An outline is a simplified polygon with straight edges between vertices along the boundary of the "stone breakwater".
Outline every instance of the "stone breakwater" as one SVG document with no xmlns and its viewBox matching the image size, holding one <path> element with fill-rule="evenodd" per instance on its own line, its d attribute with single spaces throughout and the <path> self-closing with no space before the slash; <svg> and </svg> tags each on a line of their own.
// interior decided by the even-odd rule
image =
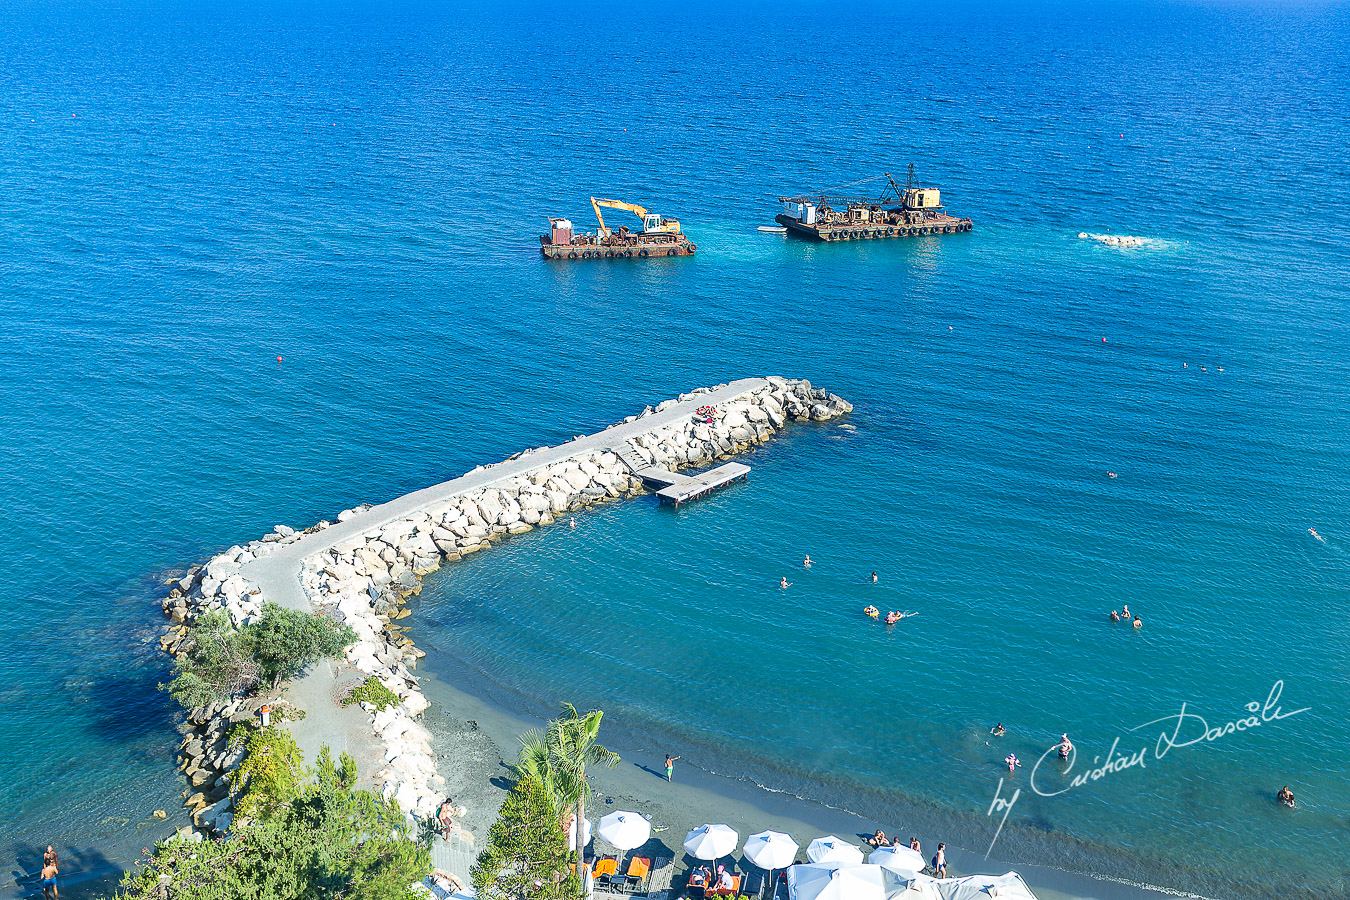
<svg viewBox="0 0 1350 900">
<path fill-rule="evenodd" d="M 428 706 L 412 671 L 422 655 L 398 623 L 409 614 L 405 601 L 419 591 L 422 577 L 443 565 L 591 505 L 643 493 L 643 482 L 616 451 L 635 454 L 651 465 L 671 470 L 708 464 L 765 441 L 789 421 L 829 421 L 853 410 L 848 402 L 805 381 L 772 377 L 744 380 L 681 395 L 599 432 L 556 447 L 536 448 L 497 464 L 478 468 L 457 479 L 378 506 L 361 505 L 299 533 L 284 525 L 249 545 L 232 547 L 186 575 L 171 591 L 163 607 L 174 623 L 162 642 L 168 653 L 182 652 L 188 625 L 210 610 L 224 610 L 237 627 L 250 622 L 265 601 L 326 614 L 352 627 L 359 639 L 346 652 L 346 665 L 363 676 L 376 678 L 400 700 L 382 712 L 366 706 L 367 724 L 384 749 L 370 782 L 411 816 L 432 816 L 443 795 L 428 732 L 415 720 Z M 229 723 L 255 719 L 263 700 L 255 698 L 191 711 L 182 751 L 185 771 L 194 791 L 188 801 L 199 829 L 221 833 L 231 824 L 231 775 L 243 752 L 227 746 Z M 275 709 L 287 701 L 270 700 Z"/>
</svg>

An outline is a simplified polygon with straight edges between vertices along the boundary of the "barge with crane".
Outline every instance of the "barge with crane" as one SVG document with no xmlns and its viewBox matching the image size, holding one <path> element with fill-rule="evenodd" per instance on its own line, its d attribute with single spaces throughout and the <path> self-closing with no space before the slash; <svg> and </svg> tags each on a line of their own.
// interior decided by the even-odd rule
<svg viewBox="0 0 1350 900">
<path fill-rule="evenodd" d="M 973 227 L 972 220 L 948 214 L 942 205 L 939 189 L 921 186 L 914 176 L 914 166 L 910 164 L 906 183 L 902 187 L 887 173 L 835 189 L 841 191 L 884 179 L 886 183 L 879 195 L 870 197 L 828 193 L 778 198 L 787 210 L 776 216 L 775 221 L 787 228 L 789 233 L 821 241 L 840 241 L 908 237 L 969 232 Z"/>
<path fill-rule="evenodd" d="M 697 246 L 684 235 L 679 221 L 656 214 L 639 205 L 613 199 L 592 197 L 591 201 L 598 223 L 596 232 L 576 233 L 570 220 L 562 218 L 549 218 L 550 232 L 540 236 L 541 253 L 547 259 L 637 258 L 689 256 L 696 252 Z M 641 229 L 636 231 L 624 225 L 614 230 L 605 224 L 601 207 L 631 212 L 642 222 Z"/>
</svg>

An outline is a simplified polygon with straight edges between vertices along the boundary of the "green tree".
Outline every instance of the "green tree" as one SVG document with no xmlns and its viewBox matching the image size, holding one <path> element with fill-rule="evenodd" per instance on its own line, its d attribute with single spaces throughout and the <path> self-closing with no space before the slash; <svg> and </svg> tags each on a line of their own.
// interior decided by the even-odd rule
<svg viewBox="0 0 1350 900">
<path fill-rule="evenodd" d="M 223 611 L 215 610 L 200 617 L 189 630 L 186 651 L 175 660 L 175 676 L 166 687 L 170 694 L 182 707 L 189 709 L 227 700 L 234 696 L 252 691 L 259 683 L 261 670 L 242 634 L 232 626 L 228 617 Z"/>
<path fill-rule="evenodd" d="M 160 845 L 138 871 L 126 875 L 117 896 L 129 900 L 297 900 L 415 900 L 411 885 L 424 879 L 431 869 L 428 846 L 411 840 L 410 826 L 396 804 L 354 786 L 357 774 L 354 761 L 345 754 L 337 765 L 326 747 L 321 750 L 316 767 L 295 798 L 270 818 L 234 825 L 228 839 L 194 842 L 172 839 Z"/>
<path fill-rule="evenodd" d="M 579 900 L 582 892 L 578 877 L 569 867 L 570 854 L 553 798 L 535 776 L 526 775 L 517 781 L 505 800 L 498 819 L 490 829 L 487 845 L 470 871 L 471 882 L 480 900 Z"/>
<path fill-rule="evenodd" d="M 521 737 L 522 747 L 516 768 L 518 775 L 534 777 L 553 797 L 555 807 L 561 815 L 574 814 L 578 838 L 582 834 L 585 805 L 591 794 L 587 773 L 588 765 L 605 765 L 612 768 L 620 761 L 619 756 L 598 743 L 598 734 L 603 714 L 601 710 L 592 710 L 582 716 L 571 703 L 564 703 L 561 717 L 549 722 L 543 732 L 531 731 Z M 577 847 L 577 859 L 581 857 L 581 848 Z"/>
<path fill-rule="evenodd" d="M 337 656 L 358 639 L 351 627 L 340 625 L 322 614 L 308 614 L 283 608 L 273 602 L 264 603 L 260 616 L 243 629 L 243 641 L 259 664 L 263 678 L 270 679 L 274 688 L 282 682 L 299 674 L 308 666 L 320 659 Z"/>
<path fill-rule="evenodd" d="M 302 754 L 290 733 L 279 729 L 271 728 L 254 733 L 248 740 L 246 756 L 234 775 L 235 798 L 234 805 L 237 815 L 253 818 L 266 818 L 274 816 L 278 811 L 301 793 L 302 782 L 305 777 Z"/>
</svg>

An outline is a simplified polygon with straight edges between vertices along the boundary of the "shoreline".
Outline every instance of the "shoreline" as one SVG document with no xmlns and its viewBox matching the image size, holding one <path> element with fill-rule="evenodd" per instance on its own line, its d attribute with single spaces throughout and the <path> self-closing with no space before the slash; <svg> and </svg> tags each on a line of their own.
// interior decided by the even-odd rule
<svg viewBox="0 0 1350 900">
<path fill-rule="evenodd" d="M 678 870 L 683 852 L 680 845 L 687 830 L 708 822 L 724 822 L 739 831 L 742 838 L 767 828 L 791 834 L 803 848 L 815 837 L 831 833 L 850 841 L 881 828 L 890 832 L 891 824 L 785 792 L 774 791 L 750 781 L 710 772 L 683 761 L 676 764 L 674 783 L 665 783 L 662 751 L 635 748 L 632 734 L 624 734 L 619 723 L 619 740 L 600 739 L 623 758 L 614 770 L 602 769 L 592 772 L 596 793 L 587 808 L 587 818 L 595 821 L 608 812 L 623 808 L 648 815 L 655 827 L 668 829 L 652 836 L 673 850 Z M 458 804 L 461 795 L 474 801 L 463 824 L 478 841 L 484 838 L 506 793 L 503 780 L 524 731 L 543 726 L 545 721 L 500 709 L 489 701 L 434 675 L 421 675 L 422 689 L 432 704 L 427 719 L 448 791 Z M 948 842 L 948 857 L 953 875 L 1017 871 L 1042 900 L 1158 900 L 1199 895 L 1116 882 L 1044 866 L 985 861 L 980 854 L 954 847 Z M 942 835 L 918 833 L 925 857 L 930 857 Z M 606 721 L 607 730 L 613 735 L 616 723 Z"/>
</svg>

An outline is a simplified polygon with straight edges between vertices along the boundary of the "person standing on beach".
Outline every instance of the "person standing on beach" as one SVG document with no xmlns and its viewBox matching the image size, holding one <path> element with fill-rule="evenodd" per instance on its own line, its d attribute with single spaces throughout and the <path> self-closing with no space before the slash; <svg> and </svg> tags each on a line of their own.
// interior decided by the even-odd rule
<svg viewBox="0 0 1350 900">
<path fill-rule="evenodd" d="M 44 895 L 44 900 L 58 900 L 58 893 L 56 883 L 56 877 L 58 873 L 57 856 L 53 848 L 49 845 L 44 854 L 44 865 L 41 871 L 41 884 Z"/>
<path fill-rule="evenodd" d="M 673 778 L 673 762 L 682 757 L 678 756 L 672 756 L 666 753 L 665 760 L 665 765 L 667 781 L 671 782 Z"/>
<path fill-rule="evenodd" d="M 936 854 L 933 859 L 933 866 L 937 873 L 938 878 L 947 878 L 947 865 L 945 855 L 945 843 L 939 843 Z"/>
</svg>

